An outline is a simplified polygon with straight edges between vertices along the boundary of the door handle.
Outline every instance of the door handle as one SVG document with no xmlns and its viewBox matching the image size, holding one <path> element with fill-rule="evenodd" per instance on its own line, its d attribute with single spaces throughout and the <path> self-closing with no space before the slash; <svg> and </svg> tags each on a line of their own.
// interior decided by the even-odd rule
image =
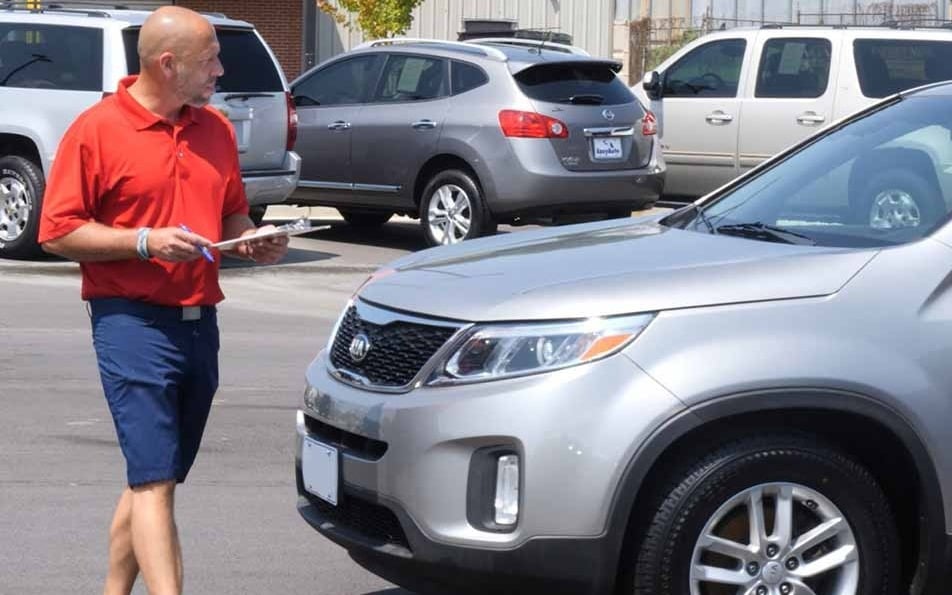
<svg viewBox="0 0 952 595">
<path fill-rule="evenodd" d="M 804 126 L 815 126 L 821 124 L 825 122 L 825 117 L 816 113 L 811 111 L 812 112 L 806 112 L 797 117 L 797 123 Z"/>
<path fill-rule="evenodd" d="M 718 110 L 706 116 L 705 120 L 712 125 L 724 125 L 729 123 L 733 120 L 733 116 L 724 112 L 720 110 Z"/>
<path fill-rule="evenodd" d="M 411 124 L 412 128 L 419 130 L 428 130 L 435 129 L 438 123 L 428 119 L 422 119 Z"/>
<path fill-rule="evenodd" d="M 336 131 L 347 130 L 351 128 L 351 124 L 348 122 L 338 120 L 332 123 L 327 126 L 328 129 Z"/>
</svg>

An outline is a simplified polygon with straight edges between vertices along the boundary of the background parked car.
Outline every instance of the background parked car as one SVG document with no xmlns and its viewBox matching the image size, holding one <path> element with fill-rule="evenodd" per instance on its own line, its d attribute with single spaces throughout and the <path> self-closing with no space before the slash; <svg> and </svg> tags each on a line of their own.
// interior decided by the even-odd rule
<svg viewBox="0 0 952 595">
<path fill-rule="evenodd" d="M 61 136 L 78 115 L 117 87 L 119 79 L 139 71 L 137 51 L 138 31 L 150 12 L 106 9 L 53 9 L 33 10 L 0 8 L 0 257 L 28 257 L 41 254 L 36 239 L 45 182 Z M 217 15 L 206 15 L 217 30 L 225 72 L 210 103 L 229 118 L 235 128 L 244 184 L 255 217 L 262 217 L 266 205 L 283 202 L 295 188 L 300 170 L 300 157 L 293 151 L 297 117 L 284 75 L 271 50 L 251 24 Z"/>
<path fill-rule="evenodd" d="M 813 134 L 817 129 L 895 92 L 933 82 L 952 79 L 952 31 L 945 29 L 902 30 L 888 27 L 765 27 L 758 29 L 736 29 L 707 35 L 691 43 L 646 75 L 644 83 L 633 90 L 656 113 L 667 167 L 665 195 L 692 197 L 703 195 L 786 148 Z"/>
<path fill-rule="evenodd" d="M 665 170 L 654 138 L 655 122 L 616 75 L 620 64 L 565 51 L 485 41 L 478 44 L 411 40 L 373 42 L 322 64 L 293 82 L 292 91 L 300 117 L 299 150 L 304 158 L 301 179 L 294 203 L 337 207 L 348 222 L 360 226 L 381 225 L 395 213 L 419 217 L 427 240 L 432 245 L 452 243 L 490 233 L 500 224 L 531 215 L 551 216 L 569 212 L 601 212 L 620 217 L 652 204 L 661 192 Z"/>
</svg>

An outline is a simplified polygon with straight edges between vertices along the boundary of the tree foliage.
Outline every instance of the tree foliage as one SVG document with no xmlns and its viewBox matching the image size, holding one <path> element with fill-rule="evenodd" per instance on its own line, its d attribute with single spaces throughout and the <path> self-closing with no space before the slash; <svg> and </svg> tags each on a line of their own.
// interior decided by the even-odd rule
<svg viewBox="0 0 952 595">
<path fill-rule="evenodd" d="M 316 0 L 319 8 L 333 17 L 338 21 L 352 27 L 355 19 L 357 25 L 369 39 L 383 38 L 401 34 L 407 31 L 413 22 L 412 11 L 424 0 Z"/>
</svg>

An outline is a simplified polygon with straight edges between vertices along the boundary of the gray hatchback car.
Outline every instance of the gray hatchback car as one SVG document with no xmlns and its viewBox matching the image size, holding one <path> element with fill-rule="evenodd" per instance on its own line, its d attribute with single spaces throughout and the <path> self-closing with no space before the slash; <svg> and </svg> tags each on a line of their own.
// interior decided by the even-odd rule
<svg viewBox="0 0 952 595">
<path fill-rule="evenodd" d="M 439 42 L 420 40 L 388 40 L 369 44 L 318 66 L 292 83 L 292 92 L 300 120 L 297 148 L 303 159 L 301 181 L 292 200 L 297 204 L 335 206 L 350 224 L 367 227 L 384 224 L 395 212 L 420 218 L 427 242 L 432 245 L 449 244 L 494 232 L 497 223 L 581 212 L 625 216 L 654 202 L 662 191 L 665 170 L 655 135 L 655 117 L 645 110 L 616 74 L 618 63 L 552 49 L 519 47 L 508 44 Z"/>
<path fill-rule="evenodd" d="M 324 349 L 307 369 L 304 406 L 297 419 L 297 509 L 320 533 L 344 546 L 360 565 L 420 593 L 633 593 L 637 595 L 884 595 L 949 593 L 952 514 L 952 163 L 952 84 L 897 95 L 815 136 L 713 195 L 673 213 L 488 238 L 408 255 L 376 273 L 354 294 Z"/>
</svg>

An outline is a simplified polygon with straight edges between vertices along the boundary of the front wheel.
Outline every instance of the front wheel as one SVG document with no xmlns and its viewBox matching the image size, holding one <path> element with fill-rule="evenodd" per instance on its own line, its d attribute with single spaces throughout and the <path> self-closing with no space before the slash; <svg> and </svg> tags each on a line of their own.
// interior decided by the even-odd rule
<svg viewBox="0 0 952 595">
<path fill-rule="evenodd" d="M 865 468 L 835 447 L 780 433 L 736 442 L 693 464 L 687 463 L 668 477 L 667 485 L 652 504 L 636 554 L 633 591 L 635 595 L 888 595 L 899 593 L 899 554 L 897 530 L 884 492 Z"/>
<path fill-rule="evenodd" d="M 37 242 L 42 197 L 45 190 L 45 181 L 41 169 L 33 162 L 18 155 L 0 157 L 0 257 L 11 258 L 31 258 L 41 256 L 43 252 Z"/>
<path fill-rule="evenodd" d="M 478 186 L 470 174 L 461 170 L 446 170 L 435 175 L 425 187 L 420 204 L 420 217 L 426 241 L 431 246 L 454 244 L 493 232 L 495 228 Z"/>
</svg>

